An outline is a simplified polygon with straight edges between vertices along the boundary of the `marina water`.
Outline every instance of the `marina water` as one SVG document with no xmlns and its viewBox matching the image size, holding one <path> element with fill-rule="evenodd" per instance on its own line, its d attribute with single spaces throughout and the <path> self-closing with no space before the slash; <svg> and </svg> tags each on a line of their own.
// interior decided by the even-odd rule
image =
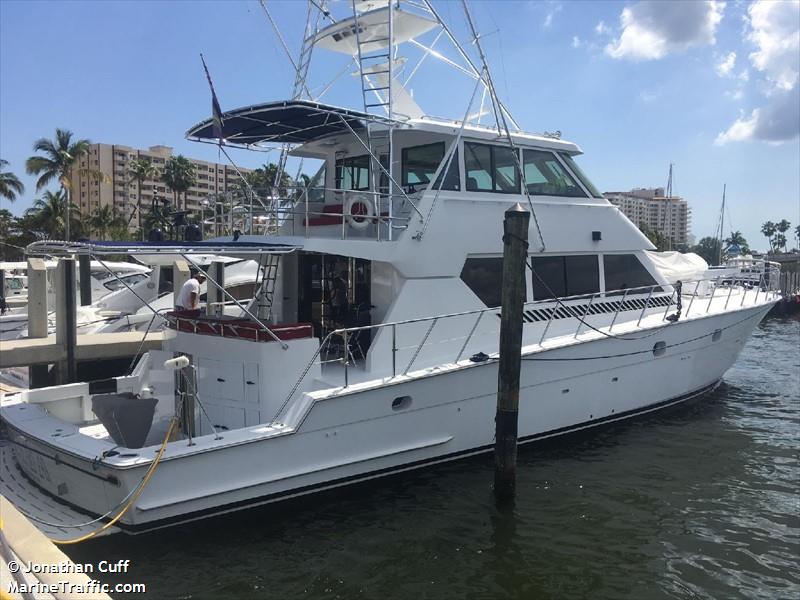
<svg viewBox="0 0 800 600">
<path fill-rule="evenodd" d="M 760 325 L 717 391 L 692 405 L 585 435 L 520 449 L 517 504 L 512 514 L 500 514 L 493 505 L 493 457 L 483 456 L 346 489 L 134 537 L 120 535 L 65 549 L 78 562 L 131 559 L 130 573 L 103 580 L 111 582 L 147 582 L 149 597 L 164 599 L 351 598 L 399 599 L 532 598 L 800 598 L 800 457 L 797 450 L 800 437 L 800 320 L 768 320 Z"/>
</svg>

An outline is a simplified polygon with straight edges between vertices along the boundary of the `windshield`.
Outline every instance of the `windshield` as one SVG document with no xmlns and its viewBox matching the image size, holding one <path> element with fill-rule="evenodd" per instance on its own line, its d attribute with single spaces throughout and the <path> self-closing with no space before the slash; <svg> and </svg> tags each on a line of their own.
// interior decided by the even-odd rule
<svg viewBox="0 0 800 600">
<path fill-rule="evenodd" d="M 560 156 L 593 197 L 602 198 L 603 196 L 592 183 L 569 154 L 563 153 L 559 153 Z"/>
<path fill-rule="evenodd" d="M 128 286 L 132 286 L 149 278 L 149 274 L 135 274 L 123 277 L 120 280 L 115 278 L 103 284 L 106 288 L 112 291 L 115 291 L 124 287 L 123 280 Z"/>
</svg>

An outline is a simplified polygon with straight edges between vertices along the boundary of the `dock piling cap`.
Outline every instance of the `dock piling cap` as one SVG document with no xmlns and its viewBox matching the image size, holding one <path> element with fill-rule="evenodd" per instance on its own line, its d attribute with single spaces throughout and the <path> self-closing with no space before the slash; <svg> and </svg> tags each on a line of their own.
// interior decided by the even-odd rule
<svg viewBox="0 0 800 600">
<path fill-rule="evenodd" d="M 505 213 L 506 216 L 521 216 L 524 214 L 529 214 L 529 211 L 523 207 L 521 203 L 517 202 L 506 210 Z"/>
</svg>

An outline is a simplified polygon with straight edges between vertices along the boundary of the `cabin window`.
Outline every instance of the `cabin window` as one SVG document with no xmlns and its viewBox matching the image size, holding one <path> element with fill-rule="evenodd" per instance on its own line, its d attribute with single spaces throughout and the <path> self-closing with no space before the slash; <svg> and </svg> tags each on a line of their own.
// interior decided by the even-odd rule
<svg viewBox="0 0 800 600">
<path fill-rule="evenodd" d="M 511 148 L 464 142 L 466 178 L 466 191 L 484 191 L 500 193 L 519 194 L 520 191 L 517 166 L 514 152 Z"/>
<path fill-rule="evenodd" d="M 369 176 L 370 158 L 368 154 L 362 156 L 352 157 L 336 160 L 335 185 L 337 189 L 346 190 L 362 191 L 369 190 L 370 186 Z"/>
<path fill-rule="evenodd" d="M 526 185 L 530 194 L 569 197 L 586 197 L 586 195 L 576 182 L 558 160 L 552 152 L 547 151 L 524 149 L 523 154 L 523 165 Z"/>
<path fill-rule="evenodd" d="M 443 169 L 433 186 L 433 189 L 437 190 L 439 189 L 443 190 L 460 191 L 459 156 L 458 149 L 455 151 L 446 174 Z M 447 162 L 446 156 L 443 160 Z"/>
<path fill-rule="evenodd" d="M 502 258 L 468 258 L 463 266 L 460 277 L 464 282 L 478 297 L 487 307 L 493 308 L 501 305 L 502 274 Z"/>
<path fill-rule="evenodd" d="M 562 297 L 594 294 L 600 292 L 599 281 L 599 265 L 597 255 L 579 255 L 575 256 L 540 256 L 531 258 L 533 293 L 534 300 L 541 300 Z"/>
<path fill-rule="evenodd" d="M 326 165 L 324 162 L 317 172 L 311 179 L 309 183 L 307 196 L 308 202 L 323 202 L 325 198 L 326 176 Z M 300 188 L 297 190 L 302 194 L 304 193 L 304 189 Z M 337 181 L 337 188 L 338 186 L 338 179 Z"/>
<path fill-rule="evenodd" d="M 636 256 L 632 254 L 604 254 L 603 259 L 606 291 L 621 294 L 626 290 L 631 290 L 635 293 L 649 293 L 650 287 L 658 284 Z M 660 291 L 659 287 L 652 291 Z"/>
<path fill-rule="evenodd" d="M 600 198 L 604 197 L 580 168 L 571 156 L 563 152 L 558 154 L 564 161 L 570 169 L 578 178 L 593 197 Z"/>
<path fill-rule="evenodd" d="M 444 156 L 445 146 L 444 142 L 439 142 L 417 146 L 402 148 L 402 186 L 428 186 Z"/>
</svg>

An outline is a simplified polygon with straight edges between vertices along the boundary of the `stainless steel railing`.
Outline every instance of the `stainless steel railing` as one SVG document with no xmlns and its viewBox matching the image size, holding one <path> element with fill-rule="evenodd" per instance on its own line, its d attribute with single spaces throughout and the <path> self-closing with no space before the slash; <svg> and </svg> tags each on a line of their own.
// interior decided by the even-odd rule
<svg viewBox="0 0 800 600">
<path fill-rule="evenodd" d="M 219 235 L 231 234 L 234 228 L 254 234 L 274 234 L 283 231 L 292 235 L 311 237 L 315 225 L 311 225 L 311 219 L 319 217 L 335 217 L 340 229 L 340 238 L 357 237 L 366 237 L 368 229 L 357 231 L 347 226 L 352 218 L 367 220 L 374 228 L 375 240 L 391 240 L 393 231 L 406 229 L 413 213 L 421 214 L 413 198 L 405 192 L 391 194 L 387 191 L 349 190 L 319 186 L 283 186 L 275 190 L 256 190 L 265 199 L 261 203 L 266 209 L 256 210 L 254 206 L 247 207 L 241 202 L 247 202 L 248 198 L 240 198 L 240 204 L 228 206 L 228 215 L 212 215 L 214 232 Z M 349 215 L 346 211 L 347 200 L 355 196 L 365 196 L 372 209 L 372 215 Z M 329 212 L 312 209 L 313 204 L 324 206 L 332 204 L 341 204 L 342 212 Z M 279 191 L 279 195 L 270 195 Z"/>
<path fill-rule="evenodd" d="M 539 347 L 543 344 L 553 321 L 576 318 L 578 322 L 573 337 L 577 338 L 584 327 L 593 327 L 586 322 L 589 317 L 613 314 L 607 332 L 611 332 L 621 313 L 639 311 L 635 328 L 641 328 L 643 319 L 648 310 L 664 309 L 661 322 L 666 322 L 671 308 L 678 309 L 678 292 L 684 320 L 691 315 L 699 317 L 697 310 L 692 312 L 697 298 L 709 298 L 702 314 L 709 314 L 718 288 L 728 288 L 726 300 L 721 310 L 726 311 L 735 289 L 741 292 L 739 307 L 743 307 L 748 294 L 752 294 L 752 304 L 757 304 L 760 294 L 765 294 L 765 300 L 774 298 L 778 291 L 777 281 L 765 270 L 757 279 L 748 277 L 746 280 L 724 276 L 682 282 L 681 285 L 662 284 L 534 301 L 524 303 L 523 314 L 545 314 L 546 318 L 535 321 L 544 324 L 543 332 L 538 342 Z M 413 350 L 410 359 L 399 375 L 406 375 L 416 361 L 429 339 L 432 331 L 440 321 L 473 315 L 475 319 L 459 347 L 453 362 L 459 363 L 484 316 L 488 313 L 499 315 L 500 307 L 464 311 L 379 324 L 337 329 L 330 332 L 323 338 L 317 350 L 293 386 L 272 420 L 276 421 L 297 391 L 314 364 L 340 363 L 343 367 L 344 388 L 349 386 L 349 367 L 357 363 L 348 344 L 358 332 L 387 330 L 391 332 L 391 380 L 398 376 L 397 354 L 401 350 Z M 397 329 L 422 322 L 428 325 L 418 344 L 400 348 L 397 343 Z M 342 345 L 341 356 L 330 359 L 330 348 L 341 340 Z"/>
</svg>

